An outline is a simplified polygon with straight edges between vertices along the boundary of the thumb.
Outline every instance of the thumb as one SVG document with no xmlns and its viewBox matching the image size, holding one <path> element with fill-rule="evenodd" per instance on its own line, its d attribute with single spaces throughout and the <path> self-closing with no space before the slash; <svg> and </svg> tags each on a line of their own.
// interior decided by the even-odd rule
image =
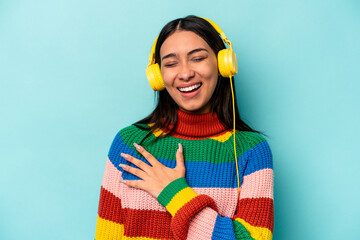
<svg viewBox="0 0 360 240">
<path fill-rule="evenodd" d="M 177 169 L 181 169 L 185 171 L 184 159 L 183 154 L 183 148 L 181 143 L 178 144 L 179 148 L 177 149 L 176 156 L 176 167 Z"/>
</svg>

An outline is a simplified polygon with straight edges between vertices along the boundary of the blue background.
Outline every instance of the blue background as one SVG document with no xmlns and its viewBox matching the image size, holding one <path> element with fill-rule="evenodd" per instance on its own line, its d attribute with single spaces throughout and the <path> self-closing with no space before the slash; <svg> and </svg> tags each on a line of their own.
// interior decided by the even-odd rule
<svg viewBox="0 0 360 240">
<path fill-rule="evenodd" d="M 360 213 L 359 141 L 360 103 L 360 2 L 355 0 L 312 1 L 308 0 L 280 1 L 235 0 L 231 1 L 164 1 L 106 1 L 64 0 L 60 1 L 30 0 L 4 1 L 0 2 L 0 183 L 0 239 L 94 239 L 99 192 L 107 154 L 111 143 L 118 130 L 148 115 L 154 107 L 154 95 L 145 77 L 145 71 L 151 46 L 160 29 L 170 20 L 192 14 L 209 18 L 218 24 L 233 43 L 239 64 L 239 73 L 236 77 L 236 89 L 241 115 L 252 127 L 266 133 L 274 155 L 275 186 L 275 224 L 274 239 L 359 239 Z"/>
</svg>

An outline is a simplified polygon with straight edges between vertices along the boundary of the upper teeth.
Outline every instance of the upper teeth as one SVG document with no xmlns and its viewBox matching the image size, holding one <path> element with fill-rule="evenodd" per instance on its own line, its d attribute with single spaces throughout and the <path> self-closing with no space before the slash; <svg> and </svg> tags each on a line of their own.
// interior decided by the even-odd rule
<svg viewBox="0 0 360 240">
<path fill-rule="evenodd" d="M 199 87 L 200 87 L 201 84 L 199 84 L 201 83 L 197 84 L 187 87 L 183 88 L 179 88 L 180 91 L 185 92 L 191 91 Z"/>
</svg>

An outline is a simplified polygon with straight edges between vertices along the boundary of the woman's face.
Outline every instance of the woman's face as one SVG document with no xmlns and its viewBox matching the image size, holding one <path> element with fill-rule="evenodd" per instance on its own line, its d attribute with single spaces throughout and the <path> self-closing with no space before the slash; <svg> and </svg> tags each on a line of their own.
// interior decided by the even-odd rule
<svg viewBox="0 0 360 240">
<path fill-rule="evenodd" d="M 166 89 L 170 95 L 182 111 L 193 113 L 207 113 L 211 111 L 211 107 L 209 101 L 215 89 L 218 79 L 219 74 L 218 72 L 216 55 L 209 45 L 198 35 L 190 31 L 179 30 L 170 35 L 163 43 L 160 49 L 161 71 L 164 81 Z"/>
</svg>

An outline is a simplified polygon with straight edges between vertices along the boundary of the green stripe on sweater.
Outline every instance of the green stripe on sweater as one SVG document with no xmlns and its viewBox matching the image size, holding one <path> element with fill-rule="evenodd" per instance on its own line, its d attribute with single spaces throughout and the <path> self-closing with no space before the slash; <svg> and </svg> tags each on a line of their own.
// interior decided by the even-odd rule
<svg viewBox="0 0 360 240">
<path fill-rule="evenodd" d="M 234 230 L 235 234 L 237 240 L 254 240 L 246 229 L 241 223 L 237 221 L 233 221 Z"/>
<path fill-rule="evenodd" d="M 161 205 L 162 204 L 165 208 L 166 207 L 175 195 L 183 189 L 189 187 L 187 183 L 185 178 L 180 178 L 173 181 L 164 188 L 157 198 L 157 199 Z"/>
<path fill-rule="evenodd" d="M 234 155 L 233 146 L 233 137 L 231 137 L 225 142 L 220 142 L 212 139 L 190 140 L 175 138 L 171 136 L 167 136 L 166 139 L 158 139 L 157 141 L 153 141 L 157 137 L 151 135 L 143 142 L 142 146 L 149 152 L 158 158 L 176 161 L 176 151 L 180 142 L 183 146 L 184 152 L 184 159 L 195 162 L 200 161 L 206 161 L 217 164 L 228 162 L 233 162 L 233 158 L 223 157 L 225 156 Z M 237 156 L 239 157 L 246 151 L 252 148 L 265 139 L 262 136 L 256 133 L 243 131 L 236 133 Z M 135 142 L 140 143 L 149 131 L 139 129 L 133 125 L 119 131 L 122 139 L 127 145 L 129 147 L 135 150 L 132 144 Z M 165 148 L 172 149 L 174 151 L 160 151 Z M 215 152 L 219 153 L 217 156 L 211 155 Z M 141 157 L 139 153 L 136 154 Z M 209 149 L 213 149 L 210 152 Z"/>
</svg>

